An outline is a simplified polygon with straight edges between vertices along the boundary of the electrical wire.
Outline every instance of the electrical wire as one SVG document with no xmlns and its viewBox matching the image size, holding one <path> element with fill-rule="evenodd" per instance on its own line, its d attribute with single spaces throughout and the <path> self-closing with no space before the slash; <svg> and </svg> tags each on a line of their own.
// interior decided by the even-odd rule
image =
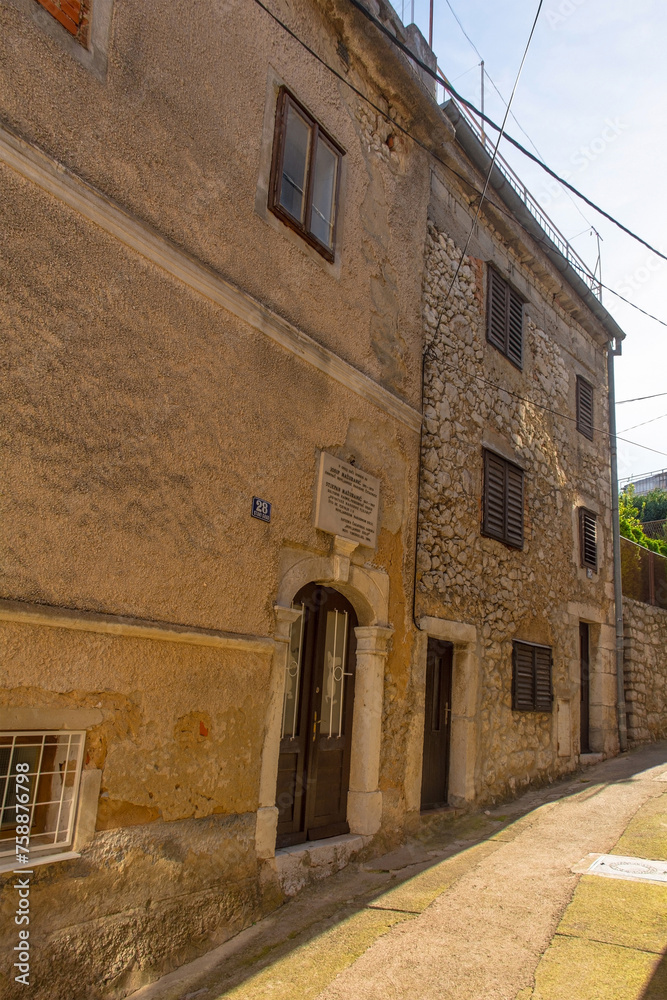
<svg viewBox="0 0 667 1000">
<path fill-rule="evenodd" d="M 446 78 L 415 56 L 407 46 L 398 39 L 357 0 L 347 0 L 350 4 L 356 8 L 384 34 L 388 37 L 392 44 L 400 49 L 421 69 L 440 84 L 457 100 L 497 132 L 501 133 L 501 127 L 474 105 L 457 92 Z M 599 206 L 553 170 L 516 140 L 506 133 L 501 136 L 528 158 L 539 166 L 560 184 L 633 239 L 641 244 L 663 260 L 667 260 L 667 255 L 660 252 L 649 243 Z"/>
<path fill-rule="evenodd" d="M 537 24 L 544 0 L 539 0 L 538 6 L 530 33 L 525 48 L 505 112 L 503 120 L 493 152 L 481 196 L 479 200 L 471 227 L 454 275 L 442 305 L 443 310 L 458 276 L 461 267 L 477 224 L 490 181 L 491 176 L 512 104 L 529 49 Z M 442 317 L 442 313 L 438 320 L 438 328 Z"/>
<path fill-rule="evenodd" d="M 493 88 L 503 104 L 507 107 L 507 102 L 498 88 L 490 74 L 486 68 L 484 58 L 465 29 L 461 21 L 449 0 L 444 0 L 463 34 L 481 61 L 484 75 L 487 77 Z M 543 155 L 526 131 L 519 122 L 514 112 L 510 112 L 513 119 L 517 126 L 524 135 L 540 158 L 544 159 Z M 569 192 L 565 191 L 565 194 L 574 206 L 578 213 L 587 223 L 588 228 L 592 228 L 592 225 L 578 205 L 571 196 Z M 454 82 L 467 74 L 461 74 L 461 76 L 455 78 Z"/>
<path fill-rule="evenodd" d="M 629 399 L 620 401 L 616 401 L 616 406 L 621 405 L 627 403 L 632 403 L 640 401 L 645 401 L 651 399 L 667 396 L 667 392 Z"/>
<path fill-rule="evenodd" d="M 657 421 L 666 417 L 667 417 L 667 413 L 666 413 L 626 428 L 618 433 L 623 434 L 635 429 Z"/>
</svg>

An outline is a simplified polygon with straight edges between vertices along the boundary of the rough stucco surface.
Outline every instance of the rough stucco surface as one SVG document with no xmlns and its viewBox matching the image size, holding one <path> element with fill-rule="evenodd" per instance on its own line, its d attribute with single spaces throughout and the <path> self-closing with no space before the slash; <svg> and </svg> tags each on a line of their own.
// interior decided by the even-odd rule
<svg viewBox="0 0 667 1000">
<path fill-rule="evenodd" d="M 394 639 L 388 660 L 380 788 L 386 793 L 383 829 L 395 841 L 401 833 L 405 806 L 400 758 L 409 704 L 403 702 L 415 653 L 410 594 L 413 574 L 418 433 L 182 284 L 4 165 L 0 170 L 0 300 L 5 388 L 0 404 L 4 469 L 0 597 L 17 601 L 271 638 L 284 553 L 329 556 L 333 539 L 312 527 L 318 453 L 324 449 L 381 479 L 378 547 L 357 550 L 353 558 L 387 573 Z M 101 81 L 76 62 L 11 0 L 0 8 L 0 117 L 4 123 L 165 237 L 418 409 L 421 371 L 421 254 L 428 196 L 427 155 L 387 129 L 351 91 L 295 47 L 257 5 L 219 2 L 187 12 L 153 3 L 114 3 L 107 76 Z M 246 926 L 282 901 L 273 864 L 255 859 L 255 823 L 274 683 L 271 655 L 69 630 L 6 622 L 1 628 L 0 708 L 18 709 L 91 708 L 103 716 L 87 733 L 85 768 L 102 771 L 95 835 L 77 860 L 37 867 L 32 885 L 35 1000 L 91 1000 L 121 995 Z M 266 166 L 270 158 L 277 81 L 284 81 L 346 150 L 336 264 L 329 265 L 266 212 Z M 360 87 L 410 125 L 400 94 L 375 84 L 376 58 L 350 28 L 351 8 L 332 25 L 318 3 L 289 12 L 293 25 Z M 3 877 L 3 956 L 14 946 L 11 879 Z M 270 525 L 249 517 L 253 495 L 273 503 Z M 0 993 L 14 998 L 7 963 L 0 972 Z"/>
<path fill-rule="evenodd" d="M 667 611 L 625 597 L 623 603 L 624 627 L 624 664 L 625 686 L 629 740 L 635 744 L 664 739 L 667 734 Z"/>
<path fill-rule="evenodd" d="M 450 297 L 446 297 L 462 251 L 432 223 L 425 244 L 424 315 L 428 346 L 425 374 L 425 415 L 418 565 L 420 614 L 470 623 L 478 626 L 481 690 L 477 716 L 478 748 L 477 791 L 485 799 L 509 793 L 536 778 L 546 779 L 575 766 L 576 728 L 571 752 L 559 758 L 556 731 L 557 702 L 568 701 L 575 717 L 579 695 L 579 632 L 568 612 L 568 602 L 579 601 L 603 610 L 612 622 L 612 550 L 608 456 L 598 434 L 592 443 L 577 432 L 575 423 L 524 401 L 525 397 L 560 413 L 574 414 L 575 372 L 580 369 L 595 386 L 596 425 L 605 426 L 605 357 L 583 331 L 567 327 L 555 311 L 547 308 L 536 288 L 517 267 L 512 277 L 528 300 L 524 313 L 524 365 L 521 373 L 485 339 L 485 270 L 479 258 L 466 257 Z M 524 549 L 519 551 L 480 534 L 484 446 L 510 457 L 525 470 Z M 516 638 L 554 647 L 554 713 L 521 713 L 511 711 L 512 642 Z M 598 511 L 599 573 L 589 580 L 579 565 L 576 507 L 583 504 Z M 611 706 L 606 707 L 608 733 L 597 734 L 607 748 L 614 721 Z M 598 667 L 610 675 L 611 662 Z M 489 255 L 483 241 L 479 253 Z"/>
</svg>

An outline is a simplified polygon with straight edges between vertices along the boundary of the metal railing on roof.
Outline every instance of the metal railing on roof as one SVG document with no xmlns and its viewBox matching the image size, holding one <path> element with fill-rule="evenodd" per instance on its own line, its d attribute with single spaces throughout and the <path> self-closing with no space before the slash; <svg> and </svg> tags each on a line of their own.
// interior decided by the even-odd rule
<svg viewBox="0 0 667 1000">
<path fill-rule="evenodd" d="M 498 153 L 495 160 L 495 164 L 558 251 L 577 272 L 586 285 L 601 299 L 601 288 L 599 280 L 592 274 L 584 261 L 576 252 L 563 234 L 546 214 L 529 190 L 506 160 Z M 481 125 L 469 110 L 451 97 L 459 112 L 473 131 L 487 153 L 492 154 L 492 146 Z M 438 72 L 446 79 L 439 67 Z"/>
</svg>

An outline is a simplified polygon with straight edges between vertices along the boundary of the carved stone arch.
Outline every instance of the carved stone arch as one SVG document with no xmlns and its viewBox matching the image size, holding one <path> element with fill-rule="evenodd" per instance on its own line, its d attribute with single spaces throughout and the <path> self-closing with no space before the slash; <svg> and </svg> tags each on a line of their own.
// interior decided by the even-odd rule
<svg viewBox="0 0 667 1000">
<path fill-rule="evenodd" d="M 317 556 L 287 547 L 283 552 L 275 607 L 276 625 L 274 636 L 275 646 L 271 683 L 271 693 L 261 767 L 259 804 L 256 832 L 256 849 L 259 858 L 274 857 L 278 812 L 275 802 L 285 671 L 291 622 L 299 615 L 291 606 L 294 597 L 307 583 L 314 582 L 338 590 L 352 604 L 359 622 L 357 629 L 356 680 L 347 817 L 351 832 L 366 835 L 373 835 L 380 828 L 382 812 L 382 795 L 379 789 L 379 772 L 384 671 L 392 629 L 388 626 L 389 576 L 382 570 L 351 563 L 350 558 L 356 547 L 355 543 L 336 537 L 330 554 Z"/>
</svg>

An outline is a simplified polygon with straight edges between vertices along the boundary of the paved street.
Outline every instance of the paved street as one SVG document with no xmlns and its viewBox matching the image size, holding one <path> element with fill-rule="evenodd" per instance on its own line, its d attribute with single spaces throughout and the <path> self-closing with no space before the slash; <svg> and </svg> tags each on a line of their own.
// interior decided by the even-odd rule
<svg viewBox="0 0 667 1000">
<path fill-rule="evenodd" d="M 602 763 L 485 814 L 427 821 L 419 840 L 384 858 L 351 867 L 307 890 L 267 918 L 208 955 L 132 995 L 139 1000 L 404 1000 L 667 1000 L 667 883 L 603 877 L 572 871 L 591 853 L 667 861 L 667 742 Z"/>
</svg>

